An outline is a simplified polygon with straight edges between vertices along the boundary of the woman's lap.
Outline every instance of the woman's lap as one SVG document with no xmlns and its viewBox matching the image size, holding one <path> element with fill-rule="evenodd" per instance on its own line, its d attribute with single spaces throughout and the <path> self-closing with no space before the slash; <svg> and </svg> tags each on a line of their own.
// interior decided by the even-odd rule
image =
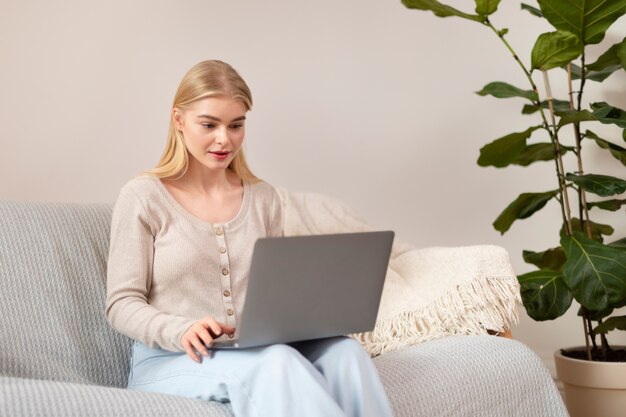
<svg viewBox="0 0 626 417">
<path fill-rule="evenodd" d="M 264 348 L 237 350 L 210 350 L 207 357 L 202 356 L 202 362 L 198 363 L 189 358 L 185 352 L 171 352 L 156 348 L 150 348 L 140 343 L 136 342 L 133 347 L 133 353 L 128 388 L 174 394 L 193 397 L 204 396 L 215 391 L 217 396 L 227 398 L 226 384 L 236 382 L 238 373 L 253 365 Z"/>
<path fill-rule="evenodd" d="M 329 416 L 391 416 L 391 412 L 376 370 L 368 355 L 356 340 L 345 337 L 339 337 L 287 344 L 281 344 L 249 349 L 225 350 L 211 350 L 208 357 L 203 357 L 201 363 L 196 363 L 183 352 L 173 352 L 149 348 L 138 342 L 134 344 L 128 388 L 145 391 L 158 392 L 186 397 L 232 403 L 234 414 L 245 416 L 286 416 L 299 415 L 303 417 L 324 415 Z"/>
<path fill-rule="evenodd" d="M 234 383 L 242 383 L 247 374 L 254 368 L 260 366 L 259 362 L 265 359 L 270 355 L 279 359 L 283 356 L 312 356 L 316 359 L 335 344 L 346 344 L 348 340 L 358 344 L 357 342 L 345 337 L 340 337 L 320 340 L 299 342 L 286 345 L 276 345 L 247 349 L 225 350 L 221 349 L 209 350 L 209 357 L 202 357 L 202 363 L 197 363 L 192 360 L 183 352 L 172 352 L 163 350 L 159 348 L 150 348 L 138 342 L 134 344 L 128 388 L 195 397 L 208 395 L 217 397 L 212 399 L 223 401 L 227 398 L 227 385 Z M 271 366 L 268 361 L 267 366 Z"/>
</svg>

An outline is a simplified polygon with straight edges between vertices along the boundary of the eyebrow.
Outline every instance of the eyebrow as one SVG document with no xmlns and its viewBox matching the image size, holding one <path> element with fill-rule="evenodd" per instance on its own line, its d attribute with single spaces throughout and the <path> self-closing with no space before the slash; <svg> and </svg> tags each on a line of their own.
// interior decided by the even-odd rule
<svg viewBox="0 0 626 417">
<path fill-rule="evenodd" d="M 198 115 L 199 120 L 200 119 L 208 119 L 220 122 L 222 122 L 222 120 L 220 118 L 213 116 L 205 114 Z M 246 117 L 245 116 L 241 116 L 232 120 L 231 122 L 241 121 L 246 119 Z"/>
</svg>

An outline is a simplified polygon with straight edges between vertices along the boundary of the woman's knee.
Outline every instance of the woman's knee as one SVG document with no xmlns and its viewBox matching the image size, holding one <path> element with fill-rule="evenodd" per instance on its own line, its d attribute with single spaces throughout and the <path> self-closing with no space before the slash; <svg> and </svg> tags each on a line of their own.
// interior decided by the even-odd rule
<svg viewBox="0 0 626 417">
<path fill-rule="evenodd" d="M 295 362 L 299 362 L 304 359 L 298 351 L 292 347 L 284 344 L 277 344 L 269 346 L 263 350 L 262 355 L 262 360 L 265 364 L 270 363 L 277 365 L 284 365 L 289 364 Z"/>
<path fill-rule="evenodd" d="M 332 351 L 332 355 L 343 355 L 353 357 L 365 356 L 369 356 L 365 350 L 358 341 L 352 338 L 348 337 L 339 337 L 341 338 L 336 338 L 328 348 L 327 351 Z"/>
<path fill-rule="evenodd" d="M 292 355 L 298 352 L 292 347 L 288 345 L 284 344 L 275 344 L 265 347 L 263 351 L 264 356 L 285 356 Z"/>
<path fill-rule="evenodd" d="M 269 377 L 271 381 L 285 383 L 289 383 L 297 380 L 302 382 L 313 378 L 321 381 L 321 377 L 310 362 L 297 350 L 290 346 L 278 344 L 265 348 L 261 355 L 260 360 L 253 372 L 254 375 L 261 378 Z"/>
</svg>

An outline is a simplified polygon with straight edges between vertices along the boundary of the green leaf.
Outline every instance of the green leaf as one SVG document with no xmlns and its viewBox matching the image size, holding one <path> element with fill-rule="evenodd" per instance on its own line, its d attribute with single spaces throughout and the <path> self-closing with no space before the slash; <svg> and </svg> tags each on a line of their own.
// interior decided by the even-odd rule
<svg viewBox="0 0 626 417">
<path fill-rule="evenodd" d="M 617 54 L 623 69 L 626 70 L 626 45 L 623 41 L 622 44 L 618 47 Z"/>
<path fill-rule="evenodd" d="M 581 78 L 582 71 L 581 67 L 573 63 L 570 63 L 572 80 L 577 80 Z M 567 70 L 567 65 L 562 67 L 566 72 Z"/>
<path fill-rule="evenodd" d="M 609 246 L 624 249 L 626 250 L 626 237 L 621 239 L 620 239 L 611 243 L 609 243 Z"/>
<path fill-rule="evenodd" d="M 604 334 L 610 331 L 615 330 L 621 330 L 626 331 L 626 316 L 615 316 L 609 318 L 603 323 L 597 326 L 593 331 L 597 334 Z"/>
<path fill-rule="evenodd" d="M 542 11 L 534 7 L 524 3 L 521 4 L 521 9 L 523 10 L 527 10 L 529 13 L 537 17 L 543 17 Z"/>
<path fill-rule="evenodd" d="M 547 161 L 555 159 L 554 146 L 550 143 L 538 143 L 536 144 L 532 144 L 527 146 L 518 157 L 512 164 L 523 166 L 527 166 L 534 162 L 541 161 Z M 567 149 L 561 147 L 561 153 L 562 155 L 566 153 Z"/>
<path fill-rule="evenodd" d="M 587 130 L 584 135 L 586 137 L 594 140 L 597 144 L 599 146 L 604 149 L 608 149 L 612 156 L 618 160 L 624 165 L 626 165 L 626 148 L 623 148 L 608 141 L 599 137 L 594 133 L 588 130 Z"/>
<path fill-rule="evenodd" d="M 575 111 L 571 111 L 560 113 L 561 118 L 558 124 L 559 129 L 563 126 L 571 123 L 589 121 L 599 121 L 604 124 L 613 124 L 618 126 L 621 128 L 626 129 L 626 111 L 616 107 L 612 106 L 605 102 L 591 103 L 592 113 L 588 110 Z"/>
<path fill-rule="evenodd" d="M 605 102 L 597 102 L 591 104 L 591 106 L 593 113 L 601 123 L 606 124 L 614 124 L 618 126 L 623 129 L 626 129 L 626 111 L 616 107 L 612 106 Z"/>
<path fill-rule="evenodd" d="M 558 129 L 568 124 L 587 121 L 598 121 L 598 117 L 591 112 L 587 110 L 575 111 L 569 111 L 564 113 L 563 112 L 558 124 Z"/>
<path fill-rule="evenodd" d="M 616 71 L 623 67 L 620 65 L 613 66 L 607 67 L 599 71 L 589 71 L 586 76 L 586 79 L 599 82 L 602 82 Z"/>
<path fill-rule="evenodd" d="M 476 10 L 475 8 L 476 13 L 483 16 L 487 16 L 493 14 L 497 10 L 500 0 L 475 0 L 476 6 Z"/>
<path fill-rule="evenodd" d="M 554 198 L 558 194 L 558 190 L 539 193 L 524 193 L 518 196 L 498 217 L 493 224 L 494 228 L 503 234 L 508 230 L 515 220 L 528 218 L 534 213 L 544 207 L 550 199 Z"/>
<path fill-rule="evenodd" d="M 551 320 L 563 315 L 569 308 L 572 302 L 572 295 L 570 291 L 567 287 L 560 272 L 545 270 L 540 270 L 518 276 L 523 304 L 529 316 L 538 321 Z"/>
<path fill-rule="evenodd" d="M 568 173 L 565 178 L 582 188 L 586 191 L 603 197 L 622 194 L 626 191 L 626 181 L 615 177 L 610 176 L 593 174 L 577 175 L 570 173 Z"/>
<path fill-rule="evenodd" d="M 565 251 L 567 258 L 563 271 L 565 283 L 571 290 L 576 300 L 585 308 L 596 311 L 603 310 L 618 304 L 623 301 L 626 296 L 626 251 L 606 245 L 590 239 L 580 232 L 574 232 L 573 236 L 566 236 L 561 239 L 561 244 Z"/>
<path fill-rule="evenodd" d="M 570 110 L 570 105 L 569 101 L 560 100 L 556 99 L 553 99 L 552 102 L 554 109 L 557 114 L 571 111 Z M 535 105 L 530 105 L 526 104 L 522 110 L 522 114 L 532 114 L 538 111 L 539 107 Z M 541 102 L 541 107 L 545 109 L 549 108 L 548 100 Z"/>
<path fill-rule="evenodd" d="M 594 81 L 601 82 L 613 73 L 617 69 L 621 68 L 621 66 L 617 66 L 616 68 L 612 67 L 608 67 L 604 69 L 596 71 L 592 70 L 587 70 L 585 74 L 585 79 Z M 570 63 L 571 67 L 571 72 L 572 80 L 577 80 L 581 78 L 582 70 L 580 66 Z M 567 72 L 567 65 L 562 68 Z"/>
<path fill-rule="evenodd" d="M 485 167 L 487 166 L 504 167 L 514 162 L 524 150 L 526 146 L 526 141 L 531 135 L 533 131 L 537 130 L 541 126 L 534 126 L 523 132 L 513 133 L 500 138 L 484 146 L 480 150 L 480 155 L 477 162 L 479 166 Z"/>
<path fill-rule="evenodd" d="M 408 9 L 429 10 L 439 17 L 446 17 L 455 16 L 483 23 L 484 17 L 477 15 L 473 15 L 462 12 L 448 5 L 443 4 L 435 0 L 402 0 L 402 2 Z"/>
<path fill-rule="evenodd" d="M 587 70 L 585 77 L 587 80 L 591 80 L 601 82 L 613 73 L 616 69 L 612 67 L 608 67 L 597 71 Z M 581 67 L 575 64 L 570 63 L 571 67 L 571 72 L 572 80 L 577 80 L 581 78 L 582 71 Z M 563 69 L 567 72 L 567 66 L 564 66 Z M 617 66 L 617 69 L 622 68 L 619 66 Z"/>
<path fill-rule="evenodd" d="M 562 248 L 560 247 L 549 249 L 543 252 L 536 252 L 525 250 L 523 252 L 523 258 L 525 262 L 535 265 L 540 269 L 544 269 L 558 272 L 562 270 L 562 267 L 566 260 L 565 254 Z"/>
<path fill-rule="evenodd" d="M 621 42 L 613 45 L 605 52 L 594 62 L 586 66 L 587 69 L 597 71 L 604 69 L 611 66 L 617 65 L 621 65 L 617 52 L 620 46 L 626 42 L 626 37 Z"/>
<path fill-rule="evenodd" d="M 626 205 L 626 199 L 613 199 L 609 200 L 593 202 L 587 202 L 587 207 L 590 209 L 596 207 L 603 210 L 612 211 L 616 211 L 620 209 L 624 205 Z"/>
<path fill-rule="evenodd" d="M 476 93 L 481 96 L 491 95 L 497 98 L 505 98 L 520 97 L 525 98 L 531 101 L 538 101 L 538 95 L 531 90 L 523 90 L 504 82 L 491 82 L 485 86 L 482 90 Z"/>
<path fill-rule="evenodd" d="M 614 307 L 609 307 L 603 310 L 595 311 L 589 310 L 583 307 L 580 307 L 577 313 L 578 316 L 588 318 L 586 319 L 597 321 L 602 320 L 609 315 L 614 311 Z"/>
<path fill-rule="evenodd" d="M 523 135 L 522 133 L 514 133 L 498 139 L 482 147 L 477 162 L 478 165 L 483 167 L 492 166 L 500 168 L 507 166 L 514 162 L 525 149 L 527 136 Z"/>
<path fill-rule="evenodd" d="M 566 31 L 558 31 L 541 34 L 538 38 L 531 52 L 531 65 L 533 69 L 547 70 L 565 65 L 580 56 L 583 51 L 583 46 L 574 34 Z"/>
<path fill-rule="evenodd" d="M 603 236 L 608 236 L 614 234 L 614 229 L 609 225 L 589 221 L 590 229 L 591 229 L 592 239 L 599 242 L 603 242 Z M 573 231 L 586 231 L 587 221 L 582 222 L 582 226 L 580 219 L 576 218 L 572 218 L 571 221 Z M 565 223 L 560 230 L 560 236 L 562 237 L 566 236 Z"/>
<path fill-rule="evenodd" d="M 617 53 L 622 49 L 626 50 L 626 37 L 621 42 L 613 45 L 594 62 L 586 66 L 587 71 L 586 78 L 596 81 L 602 81 L 612 74 L 614 72 L 620 69 L 624 69 L 622 62 Z"/>
<path fill-rule="evenodd" d="M 539 5 L 542 12 L 545 17 L 556 29 L 565 30 L 574 33 L 583 45 L 600 43 L 604 37 L 606 31 L 614 22 L 626 12 L 626 0 L 571 0 L 567 1 L 559 0 L 538 0 Z"/>
</svg>

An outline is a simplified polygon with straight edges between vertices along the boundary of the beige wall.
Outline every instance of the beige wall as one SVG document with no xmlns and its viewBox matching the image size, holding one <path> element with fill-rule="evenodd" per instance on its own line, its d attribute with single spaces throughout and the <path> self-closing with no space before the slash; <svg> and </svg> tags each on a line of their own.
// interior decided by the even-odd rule
<svg viewBox="0 0 626 417">
<path fill-rule="evenodd" d="M 530 269 L 521 260 L 522 248 L 540 250 L 556 243 L 559 216 L 556 203 L 530 219 L 516 223 L 503 238 L 490 225 L 501 210 L 521 192 L 553 189 L 553 164 L 545 163 L 529 168 L 487 169 L 476 166 L 479 147 L 489 141 L 537 122 L 519 115 L 521 100 L 496 100 L 472 94 L 490 81 L 503 80 L 527 88 L 520 70 L 491 32 L 478 24 L 405 9 L 399 1 L 326 0 L 222 1 L 197 0 L 173 1 L 0 0 L 0 165 L 0 198 L 37 201 L 113 202 L 121 185 L 136 173 L 155 164 L 163 150 L 169 107 L 176 85 L 189 66 L 206 58 L 220 58 L 233 64 L 249 82 L 256 102 L 247 127 L 247 149 L 252 167 L 264 179 L 294 191 L 320 192 L 343 199 L 377 226 L 396 230 L 397 238 L 421 246 L 491 243 L 506 247 L 519 274 Z M 537 324 L 524 317 L 514 333 L 550 363 L 551 352 L 559 346 L 582 343 L 582 329 L 574 313 L 556 322 Z M 519 2 L 503 1 L 493 23 L 511 28 L 509 39 L 526 62 L 535 37 L 551 28 L 519 9 Z M 626 73 L 614 75 L 610 87 L 597 88 L 594 97 L 626 107 Z M 624 167 L 590 146 L 591 167 L 602 167 L 604 172 L 624 176 Z M 609 31 L 608 42 L 617 42 L 626 32 L 626 20 L 622 19 Z M 621 237 L 626 230 L 624 211 L 610 216 Z M 563 72 L 552 75 L 556 90 L 563 93 Z M 597 132 L 617 138 L 616 130 L 606 127 Z M 458 0 L 450 3 L 466 8 L 471 2 Z"/>
</svg>

